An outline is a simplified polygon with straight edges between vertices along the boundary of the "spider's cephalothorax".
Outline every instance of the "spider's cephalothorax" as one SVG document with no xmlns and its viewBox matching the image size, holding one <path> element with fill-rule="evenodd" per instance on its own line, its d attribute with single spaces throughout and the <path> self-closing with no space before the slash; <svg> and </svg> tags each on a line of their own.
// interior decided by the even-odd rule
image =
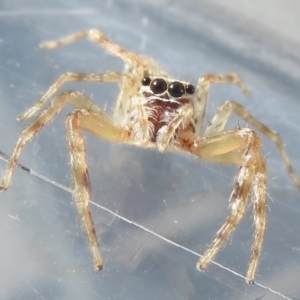
<svg viewBox="0 0 300 300">
<path fill-rule="evenodd" d="M 167 144 L 163 141 L 167 133 L 169 141 L 173 141 L 180 130 L 195 132 L 193 113 L 193 107 L 195 87 L 187 82 L 179 81 L 167 78 L 150 76 L 142 79 L 139 95 L 133 97 L 131 111 L 129 118 L 132 125 L 132 135 L 135 139 L 140 140 L 144 139 L 157 143 L 158 148 L 162 151 L 166 148 Z"/>
<path fill-rule="evenodd" d="M 209 91 L 211 84 L 236 83 L 247 95 L 249 91 L 238 75 L 234 74 L 221 75 L 207 74 L 199 78 L 196 91 L 193 85 L 172 79 L 167 72 L 163 70 L 155 60 L 147 56 L 137 55 L 112 42 L 96 29 L 90 29 L 55 41 L 42 44 L 43 48 L 55 48 L 86 37 L 100 44 L 125 62 L 125 72 L 111 72 L 87 74 L 71 73 L 64 73 L 49 89 L 35 105 L 18 118 L 21 120 L 27 120 L 40 110 L 57 91 L 63 83 L 70 81 L 111 82 L 120 82 L 120 89 L 112 118 L 108 115 L 84 94 L 77 91 L 66 91 L 54 97 L 51 104 L 22 132 L 10 159 L 0 184 L 0 191 L 9 187 L 14 169 L 24 146 L 30 140 L 61 111 L 68 101 L 77 108 L 68 116 L 66 123 L 67 139 L 70 151 L 71 164 L 74 181 L 74 198 L 85 229 L 93 255 L 95 270 L 102 270 L 103 263 L 93 222 L 88 206 L 91 197 L 84 143 L 83 128 L 98 137 L 112 142 L 127 143 L 141 147 L 156 147 L 161 151 L 179 151 L 189 153 L 200 159 L 216 163 L 235 164 L 240 166 L 230 198 L 230 214 L 218 232 L 210 247 L 200 259 L 197 265 L 198 269 L 204 270 L 234 231 L 245 214 L 249 199 L 253 205 L 254 226 L 255 230 L 252 254 L 246 277 L 247 283 L 253 283 L 262 247 L 266 225 L 266 184 L 267 176 L 266 163 L 261 152 L 261 140 L 254 130 L 239 127 L 231 130 L 223 130 L 232 111 L 276 143 L 288 171 L 296 186 L 300 189 L 300 181 L 293 168 L 281 138 L 277 133 L 255 118 L 240 104 L 234 101 L 225 101 L 200 137 Z"/>
</svg>

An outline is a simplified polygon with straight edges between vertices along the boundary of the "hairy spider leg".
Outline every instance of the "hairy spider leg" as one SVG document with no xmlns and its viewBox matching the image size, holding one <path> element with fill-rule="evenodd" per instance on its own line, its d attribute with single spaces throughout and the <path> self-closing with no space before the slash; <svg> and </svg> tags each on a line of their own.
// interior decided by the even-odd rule
<svg viewBox="0 0 300 300">
<path fill-rule="evenodd" d="M 89 29 L 84 31 L 78 32 L 74 34 L 63 37 L 63 38 L 52 41 L 47 41 L 40 44 L 40 47 L 44 49 L 51 49 L 60 47 L 69 44 L 73 43 L 81 39 L 87 38 L 94 42 L 101 44 L 102 46 L 114 55 L 118 57 L 128 64 L 137 66 L 142 64 L 141 60 L 139 56 L 123 48 L 106 37 L 103 33 L 96 29 Z"/>
<path fill-rule="evenodd" d="M 227 101 L 219 107 L 218 111 L 212 120 L 210 125 L 206 129 L 204 133 L 204 137 L 212 136 L 222 132 L 232 112 L 235 112 L 239 117 L 243 119 L 250 124 L 275 143 L 284 162 L 286 166 L 289 175 L 298 189 L 300 189 L 300 180 L 295 171 L 293 167 L 289 157 L 287 153 L 283 142 L 279 134 L 261 122 L 247 111 L 242 105 L 234 101 Z"/>
<path fill-rule="evenodd" d="M 170 76 L 167 72 L 163 70 L 157 62 L 149 56 L 143 55 L 137 55 L 132 52 L 125 49 L 107 38 L 103 33 L 96 29 L 89 29 L 64 37 L 60 39 L 41 43 L 40 47 L 44 49 L 52 49 L 72 43 L 84 38 L 87 38 L 94 42 L 99 44 L 112 54 L 125 62 L 125 72 L 133 76 L 124 76 L 120 81 L 120 91 L 115 106 L 112 118 L 122 125 L 126 124 L 131 103 L 131 97 L 137 93 L 140 87 L 140 84 L 143 77 L 152 75 L 163 76 Z"/>
<path fill-rule="evenodd" d="M 230 164 L 240 164 L 240 169 L 235 181 L 235 186 L 229 201 L 230 202 L 231 214 L 219 230 L 212 244 L 199 261 L 197 265 L 198 269 L 204 270 L 237 227 L 244 215 L 247 207 L 249 194 L 253 201 L 256 229 L 252 251 L 252 255 L 246 279 L 248 283 L 253 283 L 256 270 L 260 254 L 265 230 L 266 216 L 266 198 L 265 200 L 266 189 L 265 185 L 267 176 L 265 161 L 261 154 L 261 141 L 258 135 L 252 129 L 243 128 L 223 132 L 217 135 L 205 137 L 201 139 L 183 134 L 180 138 L 184 140 L 184 149 L 204 160 L 211 162 Z"/>
<path fill-rule="evenodd" d="M 176 130 L 181 127 L 186 127 L 189 123 L 193 115 L 193 108 L 191 104 L 184 104 L 179 110 L 178 108 L 178 113 L 176 117 L 167 125 L 161 128 L 156 141 L 156 145 L 159 151 L 164 152 L 170 144 L 170 142 L 174 135 Z"/>
<path fill-rule="evenodd" d="M 105 82 L 110 83 L 120 81 L 124 77 L 129 76 L 125 74 L 118 72 L 94 73 L 90 74 L 82 73 L 74 73 L 68 72 L 61 75 L 47 91 L 37 103 L 23 114 L 18 117 L 18 120 L 21 121 L 27 120 L 40 110 L 45 104 L 47 100 L 53 96 L 64 83 L 69 82 Z"/>
<path fill-rule="evenodd" d="M 29 141 L 36 136 L 37 133 L 41 130 L 43 126 L 52 121 L 55 116 L 61 111 L 67 102 L 69 102 L 78 108 L 84 108 L 91 109 L 97 112 L 102 115 L 106 115 L 99 107 L 86 97 L 81 97 L 81 93 L 74 91 L 67 91 L 57 96 L 51 103 L 48 108 L 46 108 L 36 120 L 24 130 L 22 131 L 15 147 L 12 155 L 4 172 L 4 174 L 0 183 L 0 190 L 6 190 L 9 186 L 11 182 L 11 178 L 17 162 L 24 146 Z M 115 81 L 119 79 L 124 75 L 121 73 L 114 73 L 95 74 L 91 74 L 96 76 L 89 77 L 87 73 L 85 78 L 93 79 L 104 82 L 106 81 L 111 82 L 108 80 Z M 36 106 L 33 106 L 29 111 L 34 111 Z M 82 78 L 83 73 L 76 79 Z M 46 99 L 43 96 L 42 99 Z M 41 103 L 41 100 L 38 102 Z M 25 119 L 29 117 L 27 116 Z"/>
<path fill-rule="evenodd" d="M 91 189 L 89 181 L 88 170 L 86 159 L 86 153 L 82 129 L 85 129 L 99 137 L 112 142 L 123 142 L 129 139 L 129 132 L 119 126 L 114 124 L 111 118 L 103 114 L 103 115 L 83 109 L 72 112 L 68 117 L 66 123 L 67 139 L 70 151 L 70 159 L 73 177 L 74 179 L 74 196 L 77 208 L 85 228 L 93 257 L 95 270 L 103 270 L 103 260 L 99 250 L 99 245 L 92 217 L 88 207 L 89 202 L 91 199 Z M 85 97 L 84 95 L 80 95 L 80 97 Z"/>
<path fill-rule="evenodd" d="M 246 279 L 249 284 L 253 284 L 255 275 L 258 265 L 259 259 L 261 252 L 265 232 L 267 224 L 266 205 L 266 189 L 267 173 L 267 169 L 266 162 L 261 159 L 258 165 L 256 174 L 253 183 L 252 191 L 253 211 L 255 228 L 254 239 L 252 247 L 252 253 L 248 270 L 246 275 Z"/>
<path fill-rule="evenodd" d="M 219 84 L 234 83 L 238 85 L 241 89 L 243 93 L 249 96 L 251 92 L 243 81 L 238 75 L 233 73 L 231 74 L 221 75 L 209 73 L 199 79 L 197 86 L 197 91 L 195 100 L 194 105 L 194 112 L 195 128 L 196 136 L 199 136 L 200 134 L 203 123 L 206 110 L 207 103 L 209 90 L 210 90 L 211 84 Z"/>
</svg>

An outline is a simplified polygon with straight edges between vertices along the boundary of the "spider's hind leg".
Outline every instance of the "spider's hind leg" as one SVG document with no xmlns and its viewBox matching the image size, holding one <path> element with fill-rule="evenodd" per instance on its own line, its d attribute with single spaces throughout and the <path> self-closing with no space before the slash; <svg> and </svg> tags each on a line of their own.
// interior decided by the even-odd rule
<svg viewBox="0 0 300 300">
<path fill-rule="evenodd" d="M 65 45 L 70 44 L 82 39 L 87 38 L 92 41 L 101 45 L 110 52 L 114 55 L 120 58 L 125 62 L 132 65 L 138 65 L 142 62 L 139 57 L 133 53 L 123 48 L 109 39 L 100 31 L 96 29 L 89 29 L 84 31 L 78 32 L 74 34 L 69 35 L 57 40 L 44 42 L 40 44 L 40 47 L 44 49 L 51 49 L 59 47 Z"/>
<path fill-rule="evenodd" d="M 38 102 L 24 113 L 18 117 L 18 120 L 21 121 L 27 120 L 40 110 L 45 104 L 58 90 L 64 83 L 69 82 L 103 82 L 110 83 L 119 81 L 127 75 L 119 72 L 94 73 L 87 74 L 85 73 L 76 73 L 68 72 L 61 75 L 47 91 Z M 79 103 L 78 100 L 73 104 L 78 108 L 89 108 L 88 105 L 94 108 L 96 104 L 90 105 L 91 100 L 86 100 Z"/>
</svg>

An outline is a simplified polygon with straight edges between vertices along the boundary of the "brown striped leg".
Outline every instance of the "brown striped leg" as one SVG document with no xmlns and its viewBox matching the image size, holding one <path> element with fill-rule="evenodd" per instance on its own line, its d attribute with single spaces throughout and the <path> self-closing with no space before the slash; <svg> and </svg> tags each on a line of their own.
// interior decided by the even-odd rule
<svg viewBox="0 0 300 300">
<path fill-rule="evenodd" d="M 114 142 L 124 142 L 129 137 L 129 133 L 122 128 L 114 124 L 108 117 L 84 110 L 76 110 L 69 115 L 66 122 L 67 139 L 70 151 L 72 173 L 74 180 L 74 196 L 77 208 L 82 220 L 92 253 L 94 261 L 95 270 L 102 270 L 103 266 L 103 261 L 99 251 L 99 247 L 94 225 L 88 205 L 91 198 L 91 189 L 89 181 L 88 170 L 86 159 L 86 153 L 82 129 L 90 130 L 92 128 L 92 132 L 98 136 Z"/>
<path fill-rule="evenodd" d="M 43 127 L 45 125 L 52 121 L 55 116 L 61 111 L 67 102 L 72 103 L 75 107 L 91 109 L 101 115 L 105 115 L 105 113 L 96 106 L 91 100 L 81 93 L 76 91 L 66 91 L 56 97 L 47 109 L 42 112 L 40 116 L 21 133 L 4 173 L 4 174 L 0 182 L 0 191 L 5 190 L 9 187 L 14 169 L 18 161 L 23 148 L 27 142 L 34 138 L 37 134 Z"/>
</svg>

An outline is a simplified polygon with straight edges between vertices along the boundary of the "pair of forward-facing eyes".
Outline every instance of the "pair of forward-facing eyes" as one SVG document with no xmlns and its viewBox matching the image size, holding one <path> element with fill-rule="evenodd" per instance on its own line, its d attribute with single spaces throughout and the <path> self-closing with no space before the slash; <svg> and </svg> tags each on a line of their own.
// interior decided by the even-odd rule
<svg viewBox="0 0 300 300">
<path fill-rule="evenodd" d="M 179 98 L 183 96 L 184 94 L 188 94 L 193 95 L 195 91 L 195 87 L 193 85 L 189 84 L 182 84 L 184 83 L 178 81 L 168 82 L 163 78 L 158 78 L 152 79 L 149 77 L 144 77 L 142 80 L 142 85 L 145 86 L 149 86 L 151 91 L 155 94 L 158 95 L 158 94 L 162 94 L 167 91 L 168 91 L 169 95 L 175 98 Z"/>
</svg>

